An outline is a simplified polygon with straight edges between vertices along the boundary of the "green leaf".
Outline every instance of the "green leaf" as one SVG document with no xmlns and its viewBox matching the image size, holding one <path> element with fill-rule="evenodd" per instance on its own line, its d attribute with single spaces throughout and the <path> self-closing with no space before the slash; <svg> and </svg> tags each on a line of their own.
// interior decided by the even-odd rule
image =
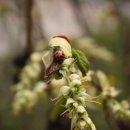
<svg viewBox="0 0 130 130">
<path fill-rule="evenodd" d="M 88 71 L 89 67 L 89 63 L 88 59 L 87 59 L 85 54 L 79 50 L 73 49 L 72 47 L 72 55 L 74 59 L 75 57 L 77 65 L 84 76 L 85 76 Z"/>
</svg>

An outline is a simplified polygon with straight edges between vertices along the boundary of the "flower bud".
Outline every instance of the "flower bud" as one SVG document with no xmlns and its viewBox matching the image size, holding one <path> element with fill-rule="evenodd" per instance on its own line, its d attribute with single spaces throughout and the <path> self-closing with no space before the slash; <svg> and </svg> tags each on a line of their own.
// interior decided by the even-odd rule
<svg viewBox="0 0 130 130">
<path fill-rule="evenodd" d="M 68 95 L 69 91 L 70 91 L 70 87 L 68 86 L 64 86 L 62 87 L 61 88 L 59 93 L 60 97 L 61 95 L 65 96 Z"/>
<path fill-rule="evenodd" d="M 81 105 L 85 105 L 86 104 L 85 99 L 84 97 L 78 97 L 78 100 L 83 104 Z"/>
<path fill-rule="evenodd" d="M 82 114 L 82 113 L 86 112 L 85 108 L 81 105 L 80 104 L 77 108 L 77 112 Z"/>
<path fill-rule="evenodd" d="M 38 73 L 41 71 L 41 67 L 40 64 L 36 63 L 34 63 L 31 65 L 33 70 Z"/>
<path fill-rule="evenodd" d="M 103 94 L 104 96 L 108 96 L 115 97 L 119 95 L 119 91 L 118 91 L 113 87 L 107 87 L 103 88 Z"/>
<path fill-rule="evenodd" d="M 76 109 L 78 105 L 78 104 L 76 101 L 74 104 L 73 102 L 73 105 Z"/>
<path fill-rule="evenodd" d="M 65 106 L 68 107 L 68 106 L 73 104 L 75 102 L 72 98 L 68 98 Z"/>
<path fill-rule="evenodd" d="M 27 102 L 26 98 L 22 97 L 17 100 L 19 104 L 20 105 L 24 106 L 25 104 L 26 106 Z"/>
<path fill-rule="evenodd" d="M 86 121 L 82 120 L 80 121 L 80 125 L 83 129 L 86 125 Z"/>
<path fill-rule="evenodd" d="M 43 91 L 46 87 L 46 84 L 43 82 L 38 82 L 35 87 L 34 90 L 35 93 L 38 94 L 43 94 L 45 92 Z"/>
<path fill-rule="evenodd" d="M 81 81 L 77 79 L 74 80 L 70 83 L 72 87 L 73 86 L 81 85 Z"/>
<path fill-rule="evenodd" d="M 37 52 L 34 53 L 33 52 L 30 58 L 32 62 L 37 62 L 41 61 L 41 54 Z"/>
<path fill-rule="evenodd" d="M 63 66 L 67 66 L 71 65 L 74 61 L 74 59 L 72 58 L 68 58 L 64 60 L 63 65 Z"/>
<path fill-rule="evenodd" d="M 77 74 L 71 74 L 70 77 L 71 82 L 72 81 L 76 79 L 80 80 L 80 76 Z"/>
</svg>

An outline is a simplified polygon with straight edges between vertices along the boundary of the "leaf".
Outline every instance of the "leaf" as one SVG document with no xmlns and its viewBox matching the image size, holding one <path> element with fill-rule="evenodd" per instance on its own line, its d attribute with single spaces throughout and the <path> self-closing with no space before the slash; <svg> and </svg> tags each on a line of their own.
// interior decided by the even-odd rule
<svg viewBox="0 0 130 130">
<path fill-rule="evenodd" d="M 77 65 L 84 76 L 85 76 L 88 71 L 89 67 L 89 62 L 87 58 L 86 57 L 86 56 L 82 51 L 78 50 L 72 48 L 72 55 L 74 59 L 75 57 Z"/>
</svg>

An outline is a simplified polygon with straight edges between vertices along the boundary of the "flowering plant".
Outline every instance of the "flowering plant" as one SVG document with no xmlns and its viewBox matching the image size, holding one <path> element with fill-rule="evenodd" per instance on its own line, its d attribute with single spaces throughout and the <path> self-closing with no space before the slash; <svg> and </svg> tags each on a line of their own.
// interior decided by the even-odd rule
<svg viewBox="0 0 130 130">
<path fill-rule="evenodd" d="M 50 96 L 55 96 L 54 100 L 57 104 L 54 107 L 49 114 L 52 120 L 56 118 L 59 114 L 68 116 L 71 120 L 71 129 L 78 130 L 80 129 L 85 130 L 96 130 L 95 126 L 88 114 L 87 109 L 93 106 L 87 103 L 89 102 L 100 103 L 96 101 L 97 96 L 94 95 L 101 95 L 100 100 L 102 107 L 102 109 L 106 117 L 106 120 L 112 128 L 119 130 L 129 130 L 130 128 L 129 121 L 130 123 L 130 106 L 128 100 L 118 101 L 117 98 L 120 93 L 114 86 L 114 84 L 111 84 L 107 76 L 101 71 L 97 71 L 89 70 L 89 63 L 84 53 L 78 50 L 72 48 L 68 39 L 64 36 L 56 36 L 50 40 L 48 50 L 44 52 L 42 51 L 32 53 L 27 63 L 23 68 L 20 74 L 20 78 L 19 82 L 12 87 L 15 92 L 13 107 L 14 113 L 18 115 L 19 114 L 25 111 L 30 112 L 35 105 L 42 99 L 50 98 Z M 87 89 L 91 87 L 93 91 Z M 44 82 L 43 79 L 43 71 L 44 73 Z M 45 67 L 43 67 L 42 59 Z M 88 95 L 91 93 L 93 96 Z"/>
<path fill-rule="evenodd" d="M 43 60 L 44 64 L 46 64 L 45 57 L 50 54 L 51 58 L 52 57 L 50 61 L 51 62 L 49 66 L 47 66 L 44 77 L 46 82 L 49 83 L 51 78 L 55 78 L 55 75 L 61 75 L 61 78 L 64 78 L 66 81 L 66 85 L 60 87 L 60 89 L 59 94 L 57 98 L 54 98 L 58 101 L 63 100 L 65 100 L 65 104 L 62 104 L 66 109 L 62 114 L 68 113 L 67 114 L 71 119 L 71 130 L 74 129 L 79 129 L 96 130 L 94 123 L 93 123 L 88 114 L 86 108 L 87 107 L 86 102 L 95 102 L 92 97 L 88 94 L 87 94 L 86 90 L 83 85 L 83 77 L 87 74 L 89 67 L 89 63 L 85 55 L 85 54 L 78 50 L 72 49 L 67 38 L 62 36 L 56 36 L 50 40 L 49 45 L 51 49 L 49 53 L 47 51 L 46 55 L 43 56 Z"/>
</svg>

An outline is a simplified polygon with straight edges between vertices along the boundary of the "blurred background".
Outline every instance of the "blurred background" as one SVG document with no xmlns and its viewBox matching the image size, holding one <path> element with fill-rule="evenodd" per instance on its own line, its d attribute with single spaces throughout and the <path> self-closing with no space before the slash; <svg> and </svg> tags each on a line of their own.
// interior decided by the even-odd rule
<svg viewBox="0 0 130 130">
<path fill-rule="evenodd" d="M 56 35 L 64 35 L 68 36 L 71 40 L 72 46 L 81 50 L 85 52 L 91 64 L 91 69 L 95 70 L 100 69 L 104 71 L 108 74 L 110 79 L 122 92 L 121 98 L 130 98 L 130 30 L 130 0 L 0 0 L 0 130 L 44 130 L 48 129 L 48 118 L 47 114 L 49 110 L 47 105 L 50 100 L 47 100 L 39 104 L 33 109 L 31 113 L 27 114 L 23 114 L 19 116 L 15 116 L 12 111 L 12 105 L 14 93 L 12 91 L 11 86 L 18 82 L 19 70 L 25 66 L 27 60 L 33 51 L 40 49 L 45 49 L 50 38 Z M 109 126 L 105 123 L 104 118 L 102 113 L 97 111 L 98 112 L 90 112 L 93 120 L 97 127 L 97 130 L 110 130 Z"/>
</svg>

